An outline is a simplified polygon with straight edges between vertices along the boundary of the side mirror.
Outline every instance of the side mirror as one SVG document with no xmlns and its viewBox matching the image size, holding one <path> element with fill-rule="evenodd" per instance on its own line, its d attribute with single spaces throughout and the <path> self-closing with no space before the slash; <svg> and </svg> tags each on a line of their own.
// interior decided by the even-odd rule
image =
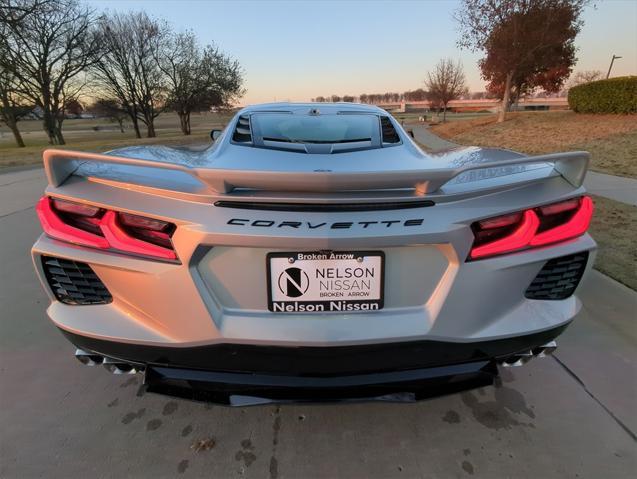
<svg viewBox="0 0 637 479">
<path fill-rule="evenodd" d="M 210 136 L 213 142 L 215 141 L 221 136 L 222 130 L 217 129 L 213 129 L 210 133 Z"/>
</svg>

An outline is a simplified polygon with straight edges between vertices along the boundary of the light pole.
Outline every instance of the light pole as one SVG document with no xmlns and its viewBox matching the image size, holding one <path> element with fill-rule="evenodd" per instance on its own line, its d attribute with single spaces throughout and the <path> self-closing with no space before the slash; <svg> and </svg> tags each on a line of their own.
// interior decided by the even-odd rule
<svg viewBox="0 0 637 479">
<path fill-rule="evenodd" d="M 621 56 L 617 56 L 613 54 L 609 68 L 608 72 L 606 76 L 606 79 L 608 79 L 611 72 L 612 67 L 615 60 L 615 59 L 619 59 L 623 58 Z"/>
</svg>

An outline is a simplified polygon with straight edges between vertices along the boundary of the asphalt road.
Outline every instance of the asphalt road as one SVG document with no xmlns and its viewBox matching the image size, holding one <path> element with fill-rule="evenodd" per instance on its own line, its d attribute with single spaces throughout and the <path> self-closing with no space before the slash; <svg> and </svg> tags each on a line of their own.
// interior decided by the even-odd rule
<svg viewBox="0 0 637 479">
<path fill-rule="evenodd" d="M 33 207 L 45 184 L 41 169 L 0 175 L 0 381 L 0 478 L 132 477 L 301 478 L 329 477 L 420 478 L 615 478 L 632 477 L 637 469 L 637 367 L 636 293 L 595 272 L 581 289 L 585 309 L 560 339 L 556 357 L 538 359 L 521 368 L 504 370 L 500 385 L 412 404 L 287 405 L 231 409 L 141 393 L 139 377 L 112 376 L 102 368 L 83 367 L 73 357 L 73 349 L 45 318 L 46 298 L 33 272 L 28 250 L 40 231 Z"/>
</svg>

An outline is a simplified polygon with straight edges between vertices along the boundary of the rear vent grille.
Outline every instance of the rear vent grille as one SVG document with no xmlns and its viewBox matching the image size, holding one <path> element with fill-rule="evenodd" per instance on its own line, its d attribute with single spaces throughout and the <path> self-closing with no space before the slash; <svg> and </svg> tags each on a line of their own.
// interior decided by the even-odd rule
<svg viewBox="0 0 637 479">
<path fill-rule="evenodd" d="M 547 262 L 541 270 L 528 288 L 525 293 L 525 298 L 540 300 L 559 300 L 567 298 L 571 296 L 577 287 L 585 270 L 588 258 L 588 252 L 583 252 L 577 254 L 556 258 Z"/>
<path fill-rule="evenodd" d="M 74 305 L 90 305 L 111 303 L 112 297 L 108 290 L 88 264 L 65 259 L 43 256 L 42 261 L 43 267 L 48 284 L 58 300 L 63 303 Z"/>
<path fill-rule="evenodd" d="M 381 119 L 382 137 L 382 142 L 392 144 L 400 143 L 400 138 L 391 121 L 388 117 L 382 115 Z"/>
<path fill-rule="evenodd" d="M 239 143 L 252 143 L 252 136 L 251 132 L 250 119 L 248 115 L 241 115 L 238 120 L 236 127 L 233 134 L 233 141 Z"/>
</svg>

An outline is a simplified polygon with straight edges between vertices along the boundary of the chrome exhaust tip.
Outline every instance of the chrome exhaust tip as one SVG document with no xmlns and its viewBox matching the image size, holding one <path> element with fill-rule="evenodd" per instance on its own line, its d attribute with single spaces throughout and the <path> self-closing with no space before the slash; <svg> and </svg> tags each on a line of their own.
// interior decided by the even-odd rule
<svg viewBox="0 0 637 479">
<path fill-rule="evenodd" d="M 78 361 L 87 366 L 94 366 L 98 365 L 103 364 L 105 358 L 98 354 L 80 349 L 76 349 L 75 356 L 78 360 Z"/>
<path fill-rule="evenodd" d="M 555 341 L 552 341 L 543 345 L 522 353 L 518 353 L 505 358 L 499 361 L 499 364 L 504 367 L 515 367 L 524 365 L 534 358 L 541 358 L 549 356 L 557 349 L 557 345 Z"/>
<path fill-rule="evenodd" d="M 122 362 L 118 360 L 110 358 L 104 358 L 103 365 L 106 370 L 113 374 L 118 374 L 116 375 L 125 374 L 134 374 L 138 372 L 138 369 L 133 365 L 129 363 Z"/>
<path fill-rule="evenodd" d="M 555 341 L 550 342 L 546 344 L 533 349 L 534 356 L 539 358 L 546 357 L 552 354 L 557 349 L 557 345 Z"/>
<path fill-rule="evenodd" d="M 133 364 L 116 359 L 103 356 L 99 354 L 90 351 L 86 351 L 78 348 L 75 352 L 75 356 L 83 365 L 92 366 L 103 365 L 106 370 L 113 374 L 134 374 L 144 370 L 144 366 L 140 364 Z"/>
<path fill-rule="evenodd" d="M 531 350 L 527 352 L 520 353 L 510 356 L 501 361 L 500 365 L 504 367 L 516 367 L 521 366 L 527 363 L 534 357 Z"/>
</svg>

